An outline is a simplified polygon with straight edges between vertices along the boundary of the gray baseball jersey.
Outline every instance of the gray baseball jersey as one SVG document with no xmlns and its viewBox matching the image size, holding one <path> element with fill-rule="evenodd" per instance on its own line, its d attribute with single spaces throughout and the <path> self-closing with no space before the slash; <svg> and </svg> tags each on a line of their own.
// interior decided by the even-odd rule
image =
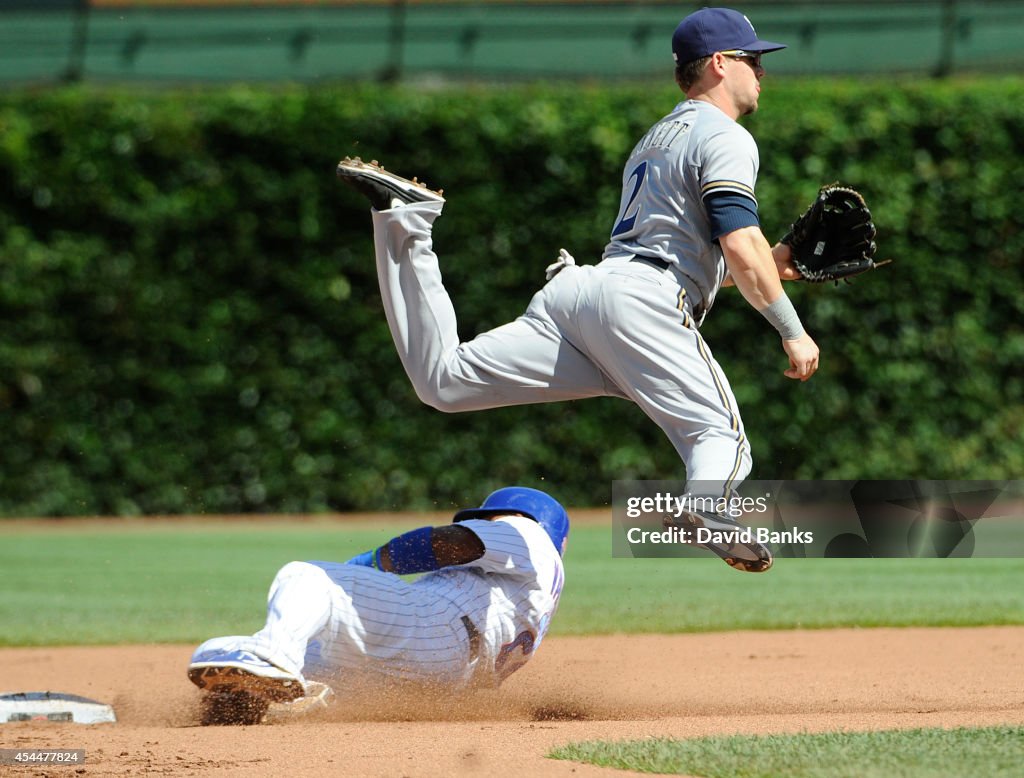
<svg viewBox="0 0 1024 778">
<path fill-rule="evenodd" d="M 702 299 L 704 314 L 710 308 L 727 272 L 721 248 L 711 238 L 711 227 L 703 200 L 710 195 L 729 192 L 753 199 L 759 161 L 757 146 L 749 132 L 717 108 L 703 101 L 687 100 L 677 105 L 673 111 L 653 126 L 634 148 L 625 166 L 619 215 L 604 254 L 605 258 L 637 255 L 661 260 L 675 266 L 693 282 Z"/>
</svg>

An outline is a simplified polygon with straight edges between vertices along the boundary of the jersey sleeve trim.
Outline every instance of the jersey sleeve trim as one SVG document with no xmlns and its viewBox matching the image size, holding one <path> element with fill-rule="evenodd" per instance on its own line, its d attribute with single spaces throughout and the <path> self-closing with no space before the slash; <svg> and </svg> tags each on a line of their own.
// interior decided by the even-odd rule
<svg viewBox="0 0 1024 778">
<path fill-rule="evenodd" d="M 709 194 L 713 194 L 721 192 L 739 192 L 757 201 L 752 187 L 739 181 L 727 180 L 710 181 L 702 187 L 701 192 L 702 198 L 707 198 Z"/>
</svg>

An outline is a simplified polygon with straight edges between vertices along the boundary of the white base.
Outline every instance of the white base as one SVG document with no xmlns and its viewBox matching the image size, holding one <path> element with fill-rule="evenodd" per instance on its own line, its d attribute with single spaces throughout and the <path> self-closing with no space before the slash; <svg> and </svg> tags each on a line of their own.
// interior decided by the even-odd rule
<svg viewBox="0 0 1024 778">
<path fill-rule="evenodd" d="M 89 724 L 115 722 L 116 717 L 112 706 L 76 695 L 56 692 L 35 692 L 0 693 L 0 724 L 21 721 L 71 721 L 76 723 Z"/>
</svg>

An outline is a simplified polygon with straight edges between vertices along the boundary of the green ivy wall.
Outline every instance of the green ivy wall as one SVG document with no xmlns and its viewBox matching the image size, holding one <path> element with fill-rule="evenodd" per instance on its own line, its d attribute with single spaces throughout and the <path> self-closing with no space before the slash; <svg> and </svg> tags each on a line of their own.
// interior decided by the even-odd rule
<svg viewBox="0 0 1024 778">
<path fill-rule="evenodd" d="M 445 416 L 417 402 L 391 344 L 375 282 L 369 212 L 361 199 L 335 181 L 334 164 L 344 154 L 359 154 L 444 188 L 450 201 L 434 232 L 464 339 L 520 314 L 562 245 L 583 262 L 597 261 L 617 210 L 621 165 L 637 137 L 680 97 L 671 87 L 556 85 L 424 90 L 366 87 L 235 88 L 148 92 L 131 89 L 23 90 L 0 95 L 0 515 L 153 514 L 439 508 L 477 501 L 492 488 L 512 481 L 548 488 L 569 505 L 605 504 L 617 478 L 682 478 L 681 464 L 657 427 L 627 403 L 612 398 Z M 752 442 L 755 478 L 1018 478 L 1024 470 L 1024 212 L 1019 178 L 1024 164 L 1024 80 L 807 82 L 767 79 L 760 112 L 746 121 L 761 147 L 759 198 L 765 233 L 776 239 L 825 181 L 839 180 L 863 189 L 875 213 L 881 255 L 897 262 L 841 287 L 792 284 L 787 288 L 822 350 L 821 371 L 805 385 L 783 378 L 784 357 L 773 330 L 733 290 L 724 292 L 702 331 L 732 380 Z"/>
</svg>

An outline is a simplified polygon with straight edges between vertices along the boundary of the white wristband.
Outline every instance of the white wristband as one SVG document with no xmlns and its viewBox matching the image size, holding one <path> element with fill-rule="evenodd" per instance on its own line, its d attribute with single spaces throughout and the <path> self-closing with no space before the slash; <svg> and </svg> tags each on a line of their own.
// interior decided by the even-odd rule
<svg viewBox="0 0 1024 778">
<path fill-rule="evenodd" d="M 804 328 L 795 309 L 787 295 L 783 293 L 781 297 L 759 312 L 776 328 L 783 340 L 795 340 L 804 335 Z"/>
</svg>

